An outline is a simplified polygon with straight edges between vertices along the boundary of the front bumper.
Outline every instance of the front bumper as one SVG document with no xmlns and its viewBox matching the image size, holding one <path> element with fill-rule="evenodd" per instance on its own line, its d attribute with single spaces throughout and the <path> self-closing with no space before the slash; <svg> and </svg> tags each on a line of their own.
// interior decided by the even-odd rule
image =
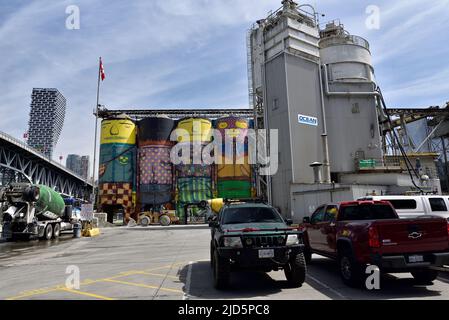
<svg viewBox="0 0 449 320">
<path fill-rule="evenodd" d="M 387 256 L 376 256 L 376 255 L 372 257 L 372 264 L 377 265 L 381 269 L 385 271 L 395 271 L 399 272 L 403 271 L 405 272 L 414 269 L 418 269 L 436 267 L 441 267 L 449 264 L 449 252 L 445 252 L 441 253 L 420 253 L 416 255 L 421 255 L 425 258 L 423 262 L 419 262 L 413 263 L 409 262 L 409 256 L 413 256 L 414 254 L 407 255 Z"/>
<path fill-rule="evenodd" d="M 220 256 L 231 260 L 231 265 L 241 269 L 272 269 L 281 268 L 289 262 L 291 258 L 296 256 L 304 251 L 304 244 L 294 245 L 296 246 L 253 248 L 228 248 L 226 247 L 218 248 L 218 252 Z M 270 249 L 274 251 L 274 258 L 259 258 L 259 250 L 270 250 Z"/>
</svg>

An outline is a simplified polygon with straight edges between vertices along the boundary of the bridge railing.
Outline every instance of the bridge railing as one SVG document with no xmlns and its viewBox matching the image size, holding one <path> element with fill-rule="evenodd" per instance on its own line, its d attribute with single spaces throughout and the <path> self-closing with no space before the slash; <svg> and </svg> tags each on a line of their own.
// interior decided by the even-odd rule
<svg viewBox="0 0 449 320">
<path fill-rule="evenodd" d="M 92 184 L 87 180 L 72 171 L 55 161 L 47 157 L 35 149 L 29 146 L 25 143 L 24 142 L 17 139 L 8 134 L 1 131 L 0 132 L 0 139 L 2 139 L 16 145 L 17 146 L 29 152 L 42 159 L 61 170 L 81 180 L 90 185 Z"/>
</svg>

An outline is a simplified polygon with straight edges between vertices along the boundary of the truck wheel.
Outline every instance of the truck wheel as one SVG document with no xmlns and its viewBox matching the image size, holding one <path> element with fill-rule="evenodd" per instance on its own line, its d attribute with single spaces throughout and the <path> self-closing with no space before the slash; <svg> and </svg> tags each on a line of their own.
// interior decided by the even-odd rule
<svg viewBox="0 0 449 320">
<path fill-rule="evenodd" d="M 211 240 L 210 245 L 210 265 L 212 269 L 214 266 L 214 244 L 213 240 Z"/>
<path fill-rule="evenodd" d="M 312 253 L 310 249 L 311 248 L 305 247 L 304 251 L 303 255 L 304 253 L 305 260 L 307 264 L 311 264 L 312 260 Z"/>
<path fill-rule="evenodd" d="M 300 244 L 302 244 L 304 245 L 304 249 L 303 254 L 305 258 L 306 264 L 310 264 L 312 259 L 312 255 L 311 248 L 306 244 L 304 240 L 304 236 L 300 238 Z"/>
<path fill-rule="evenodd" d="M 223 258 L 224 257 L 220 257 L 217 250 L 214 250 L 213 268 L 214 278 L 214 287 L 219 290 L 225 289 L 229 286 L 230 274 L 230 265 L 228 260 Z"/>
<path fill-rule="evenodd" d="M 292 259 L 284 268 L 284 272 L 288 282 L 291 287 L 296 288 L 301 287 L 305 281 L 307 268 L 306 265 L 306 259 L 303 253 L 301 253 L 292 258 Z"/>
<path fill-rule="evenodd" d="M 42 239 L 45 240 L 51 240 L 51 239 L 53 235 L 53 228 L 51 224 L 47 224 L 47 226 L 45 228 L 44 233 Z"/>
<path fill-rule="evenodd" d="M 61 231 L 61 227 L 59 223 L 55 223 L 57 224 L 54 224 L 53 229 L 53 238 L 55 239 L 59 238 Z"/>
<path fill-rule="evenodd" d="M 434 280 L 438 277 L 438 271 L 429 269 L 425 269 L 423 270 L 415 271 L 411 272 L 411 273 L 415 280 L 418 284 L 432 284 Z"/>
<path fill-rule="evenodd" d="M 169 216 L 165 215 L 162 215 L 159 220 L 161 225 L 164 226 L 169 226 L 171 224 L 171 220 Z"/>
<path fill-rule="evenodd" d="M 344 250 L 339 256 L 338 262 L 340 271 L 341 278 L 345 284 L 351 287 L 360 287 L 363 281 L 361 269 L 362 269 L 359 263 L 357 263 L 350 252 Z"/>
<path fill-rule="evenodd" d="M 140 222 L 141 226 L 145 227 L 151 224 L 149 223 L 151 222 L 149 217 L 147 216 L 145 216 L 141 218 Z"/>
</svg>

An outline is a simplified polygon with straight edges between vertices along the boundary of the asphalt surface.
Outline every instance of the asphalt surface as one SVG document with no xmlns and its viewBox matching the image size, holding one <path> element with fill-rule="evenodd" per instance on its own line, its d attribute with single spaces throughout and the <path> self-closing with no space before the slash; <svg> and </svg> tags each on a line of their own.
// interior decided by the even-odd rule
<svg viewBox="0 0 449 320">
<path fill-rule="evenodd" d="M 209 256 L 210 231 L 207 227 L 157 228 L 131 228 L 121 227 L 104 229 L 99 237 L 91 238 L 73 239 L 70 234 L 52 242 L 0 243 L 0 299 L 91 299 L 98 300 L 121 299 L 166 299 L 175 300 L 214 299 L 281 299 L 288 300 L 365 299 L 449 299 L 449 277 L 445 273 L 431 286 L 416 286 L 410 274 L 387 275 L 382 281 L 382 286 L 380 290 L 371 291 L 348 288 L 340 280 L 335 263 L 328 259 L 316 255 L 312 264 L 308 266 L 308 278 L 302 288 L 294 289 L 289 288 L 282 271 L 268 274 L 248 272 L 232 273 L 231 288 L 225 291 L 218 291 L 213 288 Z M 80 288 L 67 287 L 65 282 L 71 283 L 79 269 Z"/>
</svg>

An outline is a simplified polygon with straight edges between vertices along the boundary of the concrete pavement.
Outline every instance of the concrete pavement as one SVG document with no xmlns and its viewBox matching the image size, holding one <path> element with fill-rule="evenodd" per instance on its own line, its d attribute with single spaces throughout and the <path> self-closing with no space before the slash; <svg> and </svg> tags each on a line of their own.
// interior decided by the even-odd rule
<svg viewBox="0 0 449 320">
<path fill-rule="evenodd" d="M 307 280 L 302 288 L 294 289 L 288 288 L 283 272 L 273 272 L 269 274 L 248 272 L 233 273 L 231 280 L 231 288 L 226 291 L 218 291 L 213 288 L 209 256 L 210 230 L 203 226 L 191 226 L 187 227 L 156 227 L 114 228 L 102 229 L 102 234 L 95 238 L 72 239 L 70 234 L 52 242 L 5 243 L 0 244 L 0 299 L 93 299 L 97 300 L 128 299 L 169 299 L 173 300 L 216 299 L 283 299 L 288 300 L 369 299 L 449 299 L 449 278 L 441 277 L 431 286 L 416 286 L 410 274 L 387 275 L 382 282 L 382 289 L 378 291 L 364 291 L 347 287 L 341 282 L 335 263 L 328 259 L 317 256 L 309 267 Z M 66 282 L 73 284 L 74 270 L 79 270 L 80 282 L 80 289 L 67 289 Z"/>
</svg>

